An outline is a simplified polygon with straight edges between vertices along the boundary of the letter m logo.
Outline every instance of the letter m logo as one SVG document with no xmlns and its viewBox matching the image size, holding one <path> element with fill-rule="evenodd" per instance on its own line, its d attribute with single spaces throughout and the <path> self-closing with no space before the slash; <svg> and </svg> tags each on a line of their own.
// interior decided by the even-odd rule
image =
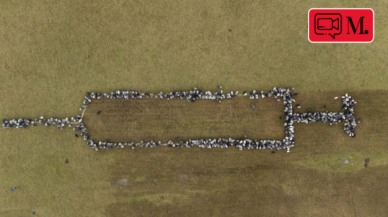
<svg viewBox="0 0 388 217">
<path fill-rule="evenodd" d="M 347 17 L 348 21 L 348 26 L 347 24 L 348 30 L 347 34 L 350 34 L 350 28 L 352 29 L 354 34 L 356 34 L 357 29 L 359 28 L 360 30 L 359 29 L 359 34 L 364 34 L 363 27 L 364 17 L 360 17 L 359 22 L 358 20 L 357 26 L 355 26 L 353 21 L 351 17 Z"/>
</svg>

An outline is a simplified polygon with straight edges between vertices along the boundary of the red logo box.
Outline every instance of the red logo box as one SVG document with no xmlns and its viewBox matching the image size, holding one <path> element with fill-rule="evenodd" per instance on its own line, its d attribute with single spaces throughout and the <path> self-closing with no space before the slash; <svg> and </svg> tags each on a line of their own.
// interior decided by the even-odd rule
<svg viewBox="0 0 388 217">
<path fill-rule="evenodd" d="M 310 42 L 315 43 L 371 43 L 374 39 L 374 11 L 369 8 L 311 8 L 308 13 L 308 38 Z"/>
</svg>

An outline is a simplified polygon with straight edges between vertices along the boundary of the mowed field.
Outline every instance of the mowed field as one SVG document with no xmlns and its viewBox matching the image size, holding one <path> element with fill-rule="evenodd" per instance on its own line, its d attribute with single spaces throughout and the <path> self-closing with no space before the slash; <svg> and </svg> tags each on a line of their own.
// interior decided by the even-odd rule
<svg viewBox="0 0 388 217">
<path fill-rule="evenodd" d="M 32 216 L 35 210 L 37 216 L 309 216 L 385 216 L 388 211 L 387 202 L 388 159 L 387 140 L 387 64 L 388 46 L 387 1 L 333 1 L 321 2 L 293 1 L 159 1 L 60 1 L 28 1 L 6 2 L 0 4 L 0 118 L 70 117 L 81 113 L 79 109 L 86 92 L 110 92 L 116 90 L 162 91 L 185 90 L 195 86 L 203 90 L 215 91 L 217 85 L 223 85 L 225 91 L 270 90 L 274 87 L 295 87 L 296 101 L 303 107 L 295 111 L 324 111 L 322 106 L 327 105 L 325 110 L 340 111 L 341 102 L 332 98 L 348 93 L 356 99 L 355 116 L 363 121 L 356 127 L 356 138 L 347 137 L 340 123 L 330 128 L 327 123 L 295 124 L 295 145 L 288 154 L 283 150 L 272 154 L 270 150 L 206 149 L 139 148 L 134 150 L 128 148 L 94 151 L 69 128 L 62 130 L 40 126 L 26 129 L 0 129 L 0 216 Z M 217 104 L 209 99 L 192 104 L 177 100 L 157 100 L 117 101 L 118 105 L 97 101 L 104 105 L 93 104 L 85 111 L 85 124 L 90 130 L 91 137 L 114 140 L 138 139 L 142 138 L 159 140 L 200 137 L 239 137 L 243 134 L 258 138 L 281 139 L 284 132 L 278 116 L 283 115 L 281 106 L 276 101 L 248 100 L 239 98 Z M 350 8 L 372 8 L 375 13 L 375 40 L 369 44 L 311 44 L 307 38 L 307 13 L 309 9 L 321 7 Z M 198 118 L 184 115 L 202 113 Z M 11 193 L 10 188 L 17 186 L 17 190 Z M 251 108 L 249 103 L 255 103 L 256 109 Z M 99 117 L 95 114 L 98 109 L 102 111 Z M 349 164 L 344 165 L 344 159 L 349 159 Z"/>
</svg>

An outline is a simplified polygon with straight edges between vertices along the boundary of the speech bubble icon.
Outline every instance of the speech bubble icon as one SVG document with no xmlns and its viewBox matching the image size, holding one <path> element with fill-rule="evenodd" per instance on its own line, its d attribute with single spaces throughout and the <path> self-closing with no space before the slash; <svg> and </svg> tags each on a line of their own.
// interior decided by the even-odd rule
<svg viewBox="0 0 388 217">
<path fill-rule="evenodd" d="M 314 30 L 317 35 L 329 35 L 334 39 L 335 39 L 335 35 L 337 35 L 341 34 L 342 30 L 342 18 L 341 14 L 335 13 L 317 13 L 314 18 Z"/>
</svg>

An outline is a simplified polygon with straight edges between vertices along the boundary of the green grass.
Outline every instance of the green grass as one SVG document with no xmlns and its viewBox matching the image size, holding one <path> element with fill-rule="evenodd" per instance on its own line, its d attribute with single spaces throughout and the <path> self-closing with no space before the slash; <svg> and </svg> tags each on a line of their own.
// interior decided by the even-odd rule
<svg viewBox="0 0 388 217">
<path fill-rule="evenodd" d="M 322 123 L 309 125 L 295 124 L 296 147 L 290 153 L 263 151 L 239 151 L 235 149 L 158 149 L 94 151 L 86 146 L 83 140 L 75 138 L 71 129 L 39 128 L 0 130 L 0 216 L 28 216 L 35 210 L 38 216 L 277 216 L 385 216 L 387 212 L 387 153 L 386 118 L 380 115 L 387 112 L 387 40 L 388 36 L 387 11 L 388 6 L 386 1 L 338 1 L 320 2 L 300 1 L 100 1 L 48 1 L 4 1 L 0 6 L 0 118 L 64 117 L 77 115 L 85 93 L 93 91 L 108 92 L 119 89 L 137 90 L 153 92 L 199 87 L 203 90 L 216 90 L 216 85 L 224 85 L 224 91 L 267 90 L 277 87 L 294 86 L 299 94 L 296 102 L 302 105 L 301 112 L 310 107 L 317 111 L 326 103 L 329 110 L 340 110 L 340 103 L 329 100 L 348 91 L 357 101 L 355 116 L 363 118 L 363 123 L 357 127 L 356 139 L 346 137 L 339 125 L 330 128 Z M 311 44 L 307 38 L 307 11 L 314 7 L 369 7 L 375 11 L 375 41 L 369 44 Z M 127 177 L 129 185 L 122 186 L 115 183 Z M 233 131 L 237 125 L 233 121 L 225 123 Z M 365 157 L 370 157 L 369 167 L 363 168 Z M 10 192 L 10 187 L 20 186 L 16 192 Z M 344 157 L 349 159 L 349 165 L 342 164 Z M 179 178 L 180 174 L 188 175 L 187 179 Z M 204 129 L 201 136 L 211 132 Z M 167 121 L 164 126 L 171 127 Z"/>
<path fill-rule="evenodd" d="M 369 162 L 368 166 L 380 166 L 388 164 L 388 153 L 379 151 L 352 151 L 350 152 L 343 152 L 339 153 L 327 154 L 315 155 L 303 160 L 293 162 L 293 164 L 307 167 L 314 170 L 332 172 L 355 172 L 364 169 L 364 160 L 367 158 L 373 159 L 373 162 Z M 349 164 L 344 164 L 345 159 L 349 160 Z"/>
</svg>

